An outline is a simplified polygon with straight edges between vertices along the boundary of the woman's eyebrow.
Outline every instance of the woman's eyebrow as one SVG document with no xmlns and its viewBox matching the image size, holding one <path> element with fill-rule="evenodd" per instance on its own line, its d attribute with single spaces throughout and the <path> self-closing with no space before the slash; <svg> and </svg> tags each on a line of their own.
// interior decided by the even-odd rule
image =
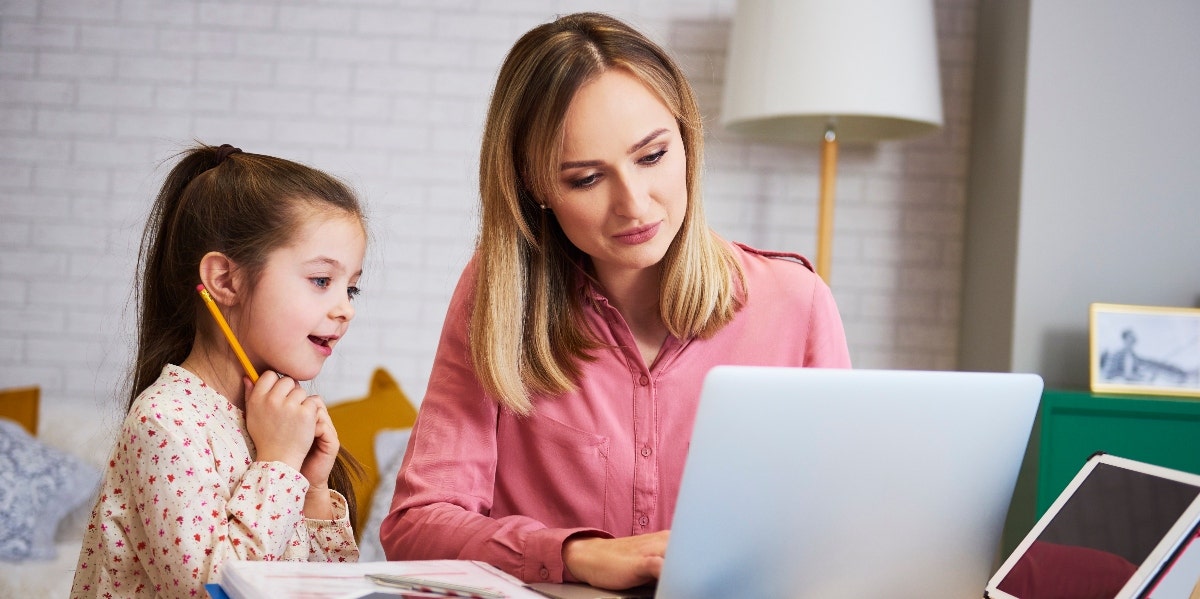
<svg viewBox="0 0 1200 599">
<path fill-rule="evenodd" d="M 634 153 L 647 145 L 660 136 L 669 130 L 665 128 L 660 128 L 650 133 L 640 140 L 632 145 L 627 151 L 628 155 Z M 601 166 L 603 163 L 597 160 L 585 160 L 583 161 L 575 161 L 563 162 L 560 166 L 560 170 L 566 170 L 574 168 L 592 167 Z"/>
<path fill-rule="evenodd" d="M 597 160 L 586 160 L 584 161 L 579 161 L 563 162 L 560 166 L 560 170 L 566 170 L 574 168 L 593 167 L 601 166 L 603 163 Z"/>
<path fill-rule="evenodd" d="M 631 154 L 636 152 L 653 141 L 657 137 L 668 131 L 666 128 L 661 128 L 652 132 L 631 146 L 627 153 Z"/>
</svg>

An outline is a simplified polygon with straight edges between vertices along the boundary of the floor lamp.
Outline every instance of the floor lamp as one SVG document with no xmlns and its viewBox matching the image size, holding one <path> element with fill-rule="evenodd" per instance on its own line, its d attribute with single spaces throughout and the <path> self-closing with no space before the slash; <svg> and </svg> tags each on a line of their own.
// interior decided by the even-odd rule
<svg viewBox="0 0 1200 599">
<path fill-rule="evenodd" d="M 818 275 L 829 282 L 833 226 L 833 212 L 838 142 L 867 142 L 907 137 L 936 131 L 943 123 L 934 16 L 931 0 L 738 0 L 726 66 L 722 122 L 731 131 L 766 140 L 796 142 L 821 140 L 820 197 L 818 218 L 816 263 Z"/>
</svg>

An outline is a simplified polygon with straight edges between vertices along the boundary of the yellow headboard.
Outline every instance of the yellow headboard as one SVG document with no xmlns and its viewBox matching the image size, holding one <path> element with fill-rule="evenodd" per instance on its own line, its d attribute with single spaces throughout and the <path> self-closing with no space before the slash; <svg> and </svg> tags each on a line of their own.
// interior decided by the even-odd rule
<svg viewBox="0 0 1200 599">
<path fill-rule="evenodd" d="M 40 391 L 40 387 L 35 386 L 0 390 L 0 417 L 7 418 L 20 424 L 33 436 L 37 436 Z"/>
<path fill-rule="evenodd" d="M 336 428 L 341 445 L 355 457 L 364 466 L 364 477 L 354 485 L 358 505 L 357 516 L 354 526 L 356 536 L 360 538 L 370 511 L 372 494 L 379 481 L 379 468 L 374 451 L 375 434 L 380 430 L 392 428 L 411 428 L 416 421 L 417 411 L 395 381 L 385 369 L 377 368 L 373 374 L 368 395 L 364 398 L 341 402 L 328 408 L 331 420 Z"/>
</svg>

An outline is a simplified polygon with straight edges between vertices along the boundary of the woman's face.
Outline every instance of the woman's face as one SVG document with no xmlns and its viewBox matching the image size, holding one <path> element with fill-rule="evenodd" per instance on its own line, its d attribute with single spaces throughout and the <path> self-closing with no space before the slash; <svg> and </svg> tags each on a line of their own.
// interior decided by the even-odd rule
<svg viewBox="0 0 1200 599">
<path fill-rule="evenodd" d="M 686 158 L 678 124 L 667 106 L 640 81 L 623 69 L 610 69 L 577 91 L 566 113 L 556 197 L 548 205 L 570 242 L 592 258 L 596 273 L 602 282 L 657 266 L 680 229 L 687 208 Z"/>
</svg>

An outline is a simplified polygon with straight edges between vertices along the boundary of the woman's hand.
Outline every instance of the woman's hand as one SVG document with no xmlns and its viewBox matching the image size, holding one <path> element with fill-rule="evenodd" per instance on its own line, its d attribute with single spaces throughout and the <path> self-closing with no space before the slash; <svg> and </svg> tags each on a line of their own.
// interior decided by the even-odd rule
<svg viewBox="0 0 1200 599">
<path fill-rule="evenodd" d="M 256 461 L 281 461 L 302 472 L 314 443 L 317 429 L 319 408 L 323 409 L 323 402 L 309 400 L 305 390 L 291 378 L 269 371 L 262 374 L 256 384 L 251 384 L 248 378 L 243 380 L 246 387 L 245 402 L 246 428 L 256 448 Z"/>
<path fill-rule="evenodd" d="M 564 544 L 563 553 L 564 565 L 573 577 L 592 586 L 617 590 L 629 588 L 656 580 L 660 574 L 670 531 L 666 530 L 653 533 L 613 539 L 586 537 L 571 539 Z"/>
</svg>

